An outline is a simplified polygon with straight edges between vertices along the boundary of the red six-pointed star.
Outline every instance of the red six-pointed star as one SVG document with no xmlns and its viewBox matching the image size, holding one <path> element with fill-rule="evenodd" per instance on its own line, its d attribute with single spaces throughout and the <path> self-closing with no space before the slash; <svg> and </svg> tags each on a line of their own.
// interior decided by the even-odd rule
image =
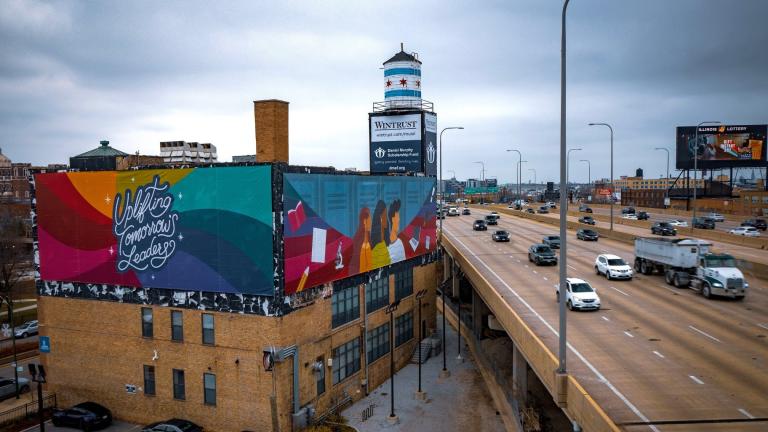
<svg viewBox="0 0 768 432">
<path fill-rule="evenodd" d="M 390 87 L 392 86 L 392 82 L 391 80 L 387 80 L 385 85 L 387 86 L 385 87 Z"/>
<path fill-rule="evenodd" d="M 402 87 L 406 87 L 407 85 L 407 80 L 403 78 L 399 81 Z"/>
</svg>

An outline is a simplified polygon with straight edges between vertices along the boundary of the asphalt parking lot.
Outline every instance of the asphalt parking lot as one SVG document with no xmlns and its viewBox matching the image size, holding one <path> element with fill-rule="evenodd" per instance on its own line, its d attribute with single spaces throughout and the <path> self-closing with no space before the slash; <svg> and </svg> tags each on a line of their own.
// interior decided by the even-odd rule
<svg viewBox="0 0 768 432">
<path fill-rule="evenodd" d="M 141 430 L 141 425 L 138 425 L 116 420 L 109 427 L 100 430 L 107 432 L 137 432 Z M 57 427 L 52 424 L 50 420 L 44 423 L 45 432 L 71 432 L 80 431 L 77 429 L 66 427 Z M 21 432 L 35 432 L 39 431 L 39 425 L 24 430 Z"/>
</svg>

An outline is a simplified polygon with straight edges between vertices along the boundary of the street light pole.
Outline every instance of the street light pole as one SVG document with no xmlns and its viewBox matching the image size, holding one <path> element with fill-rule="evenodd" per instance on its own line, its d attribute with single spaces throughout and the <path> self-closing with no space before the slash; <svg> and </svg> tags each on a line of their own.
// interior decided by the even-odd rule
<svg viewBox="0 0 768 432">
<path fill-rule="evenodd" d="M 521 181 L 522 177 L 521 170 L 522 166 L 521 163 L 522 159 L 522 155 L 520 151 L 516 149 L 508 149 L 505 151 L 510 152 L 514 151 L 518 153 L 519 158 L 517 168 L 517 172 L 518 194 L 518 200 L 521 200 Z"/>
<path fill-rule="evenodd" d="M 560 200 L 560 227 L 561 248 L 559 274 L 560 300 L 559 305 L 559 364 L 557 372 L 561 374 L 566 374 L 566 328 L 566 313 L 565 304 L 566 300 L 567 268 L 567 203 L 565 195 L 561 193 Z M 567 188 L 566 171 L 566 99 L 566 12 L 569 0 L 565 0 L 563 4 L 562 13 L 561 44 L 561 107 L 560 130 L 560 187 L 561 191 Z"/>
<path fill-rule="evenodd" d="M 569 149 L 567 153 L 566 170 L 566 184 L 568 184 L 569 180 L 569 169 L 570 167 L 569 162 L 570 152 L 575 151 L 580 151 L 583 149 L 579 148 L 572 148 L 574 149 Z"/>
<path fill-rule="evenodd" d="M 483 188 L 485 187 L 485 172 L 484 163 L 481 161 L 477 161 L 473 163 L 477 163 L 481 164 L 481 185 L 482 183 L 481 190 L 481 205 L 484 204 L 484 192 Z"/>
<path fill-rule="evenodd" d="M 611 194 L 610 205 L 610 230 L 613 231 L 614 209 L 614 196 L 613 165 L 614 160 L 613 153 L 613 148 L 614 134 L 613 129 L 611 125 L 607 123 L 589 123 L 589 126 L 605 126 L 609 128 L 610 132 L 610 190 Z"/>
<path fill-rule="evenodd" d="M 388 305 L 385 310 L 386 314 L 390 315 L 390 326 L 389 330 L 390 340 L 390 378 L 391 386 L 390 392 L 391 398 L 391 411 L 388 419 L 391 424 L 397 423 L 397 417 L 394 411 L 394 376 L 395 372 L 394 363 L 394 353 L 395 347 L 394 334 L 394 313 L 399 306 L 400 300 L 396 300 L 396 301 Z"/>
<path fill-rule="evenodd" d="M 38 403 L 39 432 L 45 432 L 45 422 L 43 409 L 44 405 L 43 400 L 42 384 L 46 382 L 46 374 L 44 366 L 42 364 L 28 363 L 28 369 L 33 381 L 37 383 Z"/>
<path fill-rule="evenodd" d="M 669 198 L 669 191 L 670 187 L 669 180 L 670 179 L 669 172 L 669 168 L 670 154 L 668 149 L 666 148 L 656 147 L 655 150 L 662 150 L 666 152 L 667 154 L 666 167 L 666 171 L 665 190 L 666 188 L 665 194 L 665 198 Z"/>
<path fill-rule="evenodd" d="M 591 164 L 589 160 L 579 160 L 582 162 L 586 162 L 588 165 L 588 185 L 591 185 Z"/>
<path fill-rule="evenodd" d="M 694 157 L 694 171 L 693 194 L 693 211 L 691 225 L 691 229 L 693 229 L 696 216 L 697 185 L 697 172 L 698 150 L 699 146 L 698 139 L 698 133 L 699 129 L 702 125 L 709 124 L 718 125 L 722 123 L 718 121 L 705 121 L 699 123 L 696 128 L 695 134 Z"/>
</svg>

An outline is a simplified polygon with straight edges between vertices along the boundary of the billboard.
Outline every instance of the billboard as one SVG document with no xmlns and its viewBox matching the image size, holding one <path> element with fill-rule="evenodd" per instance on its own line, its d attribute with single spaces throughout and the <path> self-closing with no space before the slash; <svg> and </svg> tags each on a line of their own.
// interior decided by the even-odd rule
<svg viewBox="0 0 768 432">
<path fill-rule="evenodd" d="M 437 124 L 436 115 L 433 113 L 424 113 L 424 142 L 425 164 L 425 175 L 432 176 L 437 176 L 437 147 L 438 143 L 437 138 Z"/>
<path fill-rule="evenodd" d="M 429 177 L 296 174 L 286 173 L 284 177 L 284 224 L 285 294 L 290 295 L 304 289 L 379 268 L 436 250 L 436 180 Z"/>
<path fill-rule="evenodd" d="M 421 113 L 400 115 L 370 115 L 370 172 L 375 173 L 393 173 L 420 172 L 422 168 L 422 142 L 421 138 L 422 130 Z"/>
<path fill-rule="evenodd" d="M 694 157 L 698 158 L 696 164 L 699 169 L 709 169 L 737 167 L 766 167 L 766 134 L 768 126 L 764 125 L 717 125 L 713 126 L 701 126 L 698 130 L 698 143 L 696 143 L 696 126 L 676 128 L 676 169 L 692 169 L 694 165 Z"/>
<path fill-rule="evenodd" d="M 270 166 L 213 168 L 55 173 L 35 175 L 40 267 L 40 275 L 43 280 L 175 289 L 197 291 L 274 295 L 273 266 L 272 174 Z"/>
</svg>

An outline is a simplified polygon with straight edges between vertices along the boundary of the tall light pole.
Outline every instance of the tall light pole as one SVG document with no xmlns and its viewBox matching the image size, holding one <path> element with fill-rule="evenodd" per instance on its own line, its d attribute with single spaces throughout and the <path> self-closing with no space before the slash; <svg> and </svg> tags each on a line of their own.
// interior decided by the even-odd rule
<svg viewBox="0 0 768 432">
<path fill-rule="evenodd" d="M 561 248 L 559 274 L 560 299 L 559 304 L 559 364 L 557 372 L 561 374 L 566 374 L 566 311 L 565 304 L 566 300 L 567 268 L 567 202 L 565 194 L 560 193 L 560 227 Z M 567 189 L 566 170 L 566 98 L 566 12 L 569 0 L 565 0 L 563 4 L 562 13 L 561 44 L 561 107 L 560 130 L 560 191 Z"/>
<path fill-rule="evenodd" d="M 481 205 L 484 204 L 484 193 L 483 189 L 485 186 L 485 172 L 484 163 L 481 161 L 476 161 L 472 163 L 476 163 L 481 164 L 481 180 L 482 184 L 481 189 Z"/>
<path fill-rule="evenodd" d="M 588 165 L 588 184 L 591 188 L 591 164 L 589 160 L 583 159 L 585 160 L 579 160 L 582 162 L 586 162 Z"/>
<path fill-rule="evenodd" d="M 445 317 L 446 313 L 445 309 L 446 305 L 445 296 L 445 287 L 441 285 L 441 297 L 443 306 L 442 323 L 442 343 L 443 351 L 446 344 L 446 319 Z M 439 183 L 440 190 L 442 194 L 442 171 L 443 167 L 442 160 L 442 136 L 445 131 L 451 129 L 465 129 L 462 127 L 449 127 L 442 129 L 440 134 L 439 145 L 439 166 L 440 164 L 439 174 L 440 178 Z M 438 217 L 440 234 L 439 232 L 438 242 L 440 243 L 440 250 L 442 247 L 442 237 L 443 233 L 442 224 L 444 215 L 443 214 L 443 200 L 441 200 L 440 207 L 440 213 Z M 443 373 L 447 372 L 445 365 L 445 361 L 444 359 Z M 392 338 L 393 333 L 390 333 L 390 338 Z"/>
<path fill-rule="evenodd" d="M 566 170 L 566 186 L 569 181 L 569 169 L 570 167 L 569 162 L 570 152 L 575 151 L 580 151 L 583 149 L 579 148 L 572 148 L 574 149 L 569 149 L 567 153 Z"/>
<path fill-rule="evenodd" d="M 669 180 L 670 179 L 669 174 L 669 168 L 670 154 L 668 148 L 656 147 L 655 150 L 665 151 L 667 154 L 666 167 L 665 194 L 665 198 L 669 198 L 669 191 L 670 187 Z M 665 204 L 666 206 L 666 201 Z"/>
<path fill-rule="evenodd" d="M 538 184 L 537 183 L 537 179 L 536 170 L 532 168 L 531 168 L 527 170 L 532 171 L 533 171 L 534 175 L 534 185 Z"/>
<path fill-rule="evenodd" d="M 521 198 L 521 181 L 522 177 L 521 170 L 522 165 L 521 164 L 522 159 L 522 155 L 520 151 L 516 149 L 508 149 L 505 151 L 509 152 L 513 152 L 513 151 L 518 153 L 517 175 L 518 191 L 518 200 L 522 199 Z"/>
<path fill-rule="evenodd" d="M 614 134 L 613 129 L 611 125 L 607 123 L 589 123 L 589 126 L 605 126 L 609 128 L 610 132 L 610 190 L 611 194 L 610 205 L 610 230 L 613 231 L 614 207 L 614 193 L 613 186 L 614 188 L 613 177 L 613 146 Z"/>
<path fill-rule="evenodd" d="M 698 134 L 699 128 L 703 125 L 707 124 L 718 125 L 722 123 L 718 121 L 705 121 L 699 123 L 696 128 L 695 134 L 694 157 L 694 169 L 693 202 L 693 212 L 692 216 L 691 229 L 693 229 L 694 223 L 696 216 L 696 210 L 697 188 L 697 172 L 698 150 L 699 143 L 698 142 Z"/>
</svg>

